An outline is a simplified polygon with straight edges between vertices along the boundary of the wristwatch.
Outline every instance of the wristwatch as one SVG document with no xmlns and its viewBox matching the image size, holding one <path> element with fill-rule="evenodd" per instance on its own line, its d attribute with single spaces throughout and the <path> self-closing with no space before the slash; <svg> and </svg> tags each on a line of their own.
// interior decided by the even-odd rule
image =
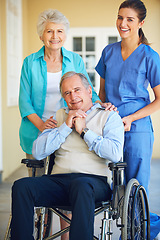
<svg viewBox="0 0 160 240">
<path fill-rule="evenodd" d="M 82 131 L 82 134 L 81 132 L 80 136 L 83 140 L 84 138 L 85 133 L 89 130 L 88 128 L 84 128 Z"/>
</svg>

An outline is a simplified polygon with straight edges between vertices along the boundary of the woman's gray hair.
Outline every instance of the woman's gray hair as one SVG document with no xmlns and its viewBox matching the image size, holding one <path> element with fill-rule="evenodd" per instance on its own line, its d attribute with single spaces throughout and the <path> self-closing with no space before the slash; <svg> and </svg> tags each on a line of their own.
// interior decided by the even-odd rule
<svg viewBox="0 0 160 240">
<path fill-rule="evenodd" d="M 68 20 L 62 13 L 55 9 L 49 9 L 47 10 L 46 10 L 41 13 L 40 14 L 38 18 L 37 25 L 37 32 L 40 38 L 41 37 L 42 37 L 45 27 L 47 22 L 50 22 L 58 24 L 63 24 L 63 26 L 64 24 L 66 35 L 69 29 L 69 22 Z"/>
<path fill-rule="evenodd" d="M 81 79 L 81 81 L 83 85 L 86 89 L 88 89 L 90 85 L 87 78 L 84 74 L 80 73 L 77 73 L 73 71 L 72 71 L 65 73 L 62 77 L 60 83 L 60 91 L 62 96 L 62 84 L 64 80 L 71 77 L 75 75 L 79 76 Z"/>
</svg>

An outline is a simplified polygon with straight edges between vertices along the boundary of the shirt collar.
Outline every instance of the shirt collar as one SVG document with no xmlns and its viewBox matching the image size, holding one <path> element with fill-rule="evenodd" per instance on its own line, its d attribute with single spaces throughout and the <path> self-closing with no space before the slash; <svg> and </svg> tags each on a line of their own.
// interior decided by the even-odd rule
<svg viewBox="0 0 160 240">
<path fill-rule="evenodd" d="M 104 109 L 104 107 L 103 107 L 98 103 L 93 103 L 93 105 L 86 113 L 88 114 L 95 109 Z M 66 107 L 64 108 L 66 113 L 68 114 L 69 113 L 69 109 L 70 108 Z"/>
<path fill-rule="evenodd" d="M 64 47 L 61 48 L 62 54 L 62 56 L 66 58 L 71 62 L 72 57 L 72 53 L 64 48 Z"/>
<path fill-rule="evenodd" d="M 71 63 L 72 56 L 72 53 L 64 48 L 63 46 L 61 49 L 63 57 L 67 58 Z M 45 47 L 44 45 L 39 51 L 35 53 L 34 58 L 37 59 L 41 57 L 45 58 L 44 57 L 44 53 Z"/>
<path fill-rule="evenodd" d="M 34 59 L 39 59 L 37 58 L 43 57 L 44 59 L 44 45 L 39 51 L 34 54 Z"/>
</svg>

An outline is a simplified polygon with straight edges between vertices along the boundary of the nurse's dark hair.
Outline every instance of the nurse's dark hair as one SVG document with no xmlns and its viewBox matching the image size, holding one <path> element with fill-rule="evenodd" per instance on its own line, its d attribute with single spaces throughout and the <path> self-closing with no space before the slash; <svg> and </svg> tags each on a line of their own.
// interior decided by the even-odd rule
<svg viewBox="0 0 160 240">
<path fill-rule="evenodd" d="M 141 0 L 127 0 L 122 3 L 121 4 L 119 8 L 119 10 L 122 8 L 129 8 L 133 9 L 137 12 L 137 16 L 139 20 L 139 22 L 141 22 L 146 18 L 146 14 L 147 12 L 146 8 L 144 4 Z M 139 43 L 143 43 L 144 44 L 149 45 L 149 43 L 146 37 L 145 36 L 143 31 L 141 27 L 139 30 Z"/>
</svg>

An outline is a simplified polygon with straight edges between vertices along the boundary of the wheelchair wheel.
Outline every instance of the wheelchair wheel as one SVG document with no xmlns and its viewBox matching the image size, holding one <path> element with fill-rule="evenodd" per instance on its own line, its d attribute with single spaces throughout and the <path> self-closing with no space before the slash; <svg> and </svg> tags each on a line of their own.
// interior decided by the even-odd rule
<svg viewBox="0 0 160 240">
<path fill-rule="evenodd" d="M 52 220 L 52 213 L 50 209 L 46 208 L 44 208 L 44 220 L 42 218 L 43 218 L 43 215 L 41 215 L 39 209 L 36 209 L 35 212 L 35 216 L 34 220 L 35 218 L 34 227 L 34 237 L 36 240 L 46 238 L 50 235 Z M 43 220 L 44 222 L 44 224 L 43 224 Z M 43 225 L 43 229 L 42 226 L 42 224 Z M 43 237 L 40 236 L 42 235 Z"/>
<path fill-rule="evenodd" d="M 127 185 L 125 192 L 123 209 L 122 216 L 122 226 L 123 226 L 121 230 L 122 236 L 122 240 L 129 240 L 150 239 L 150 229 L 149 210 L 148 203 L 146 194 L 145 190 L 139 183 L 136 179 L 131 179 Z"/>
</svg>

